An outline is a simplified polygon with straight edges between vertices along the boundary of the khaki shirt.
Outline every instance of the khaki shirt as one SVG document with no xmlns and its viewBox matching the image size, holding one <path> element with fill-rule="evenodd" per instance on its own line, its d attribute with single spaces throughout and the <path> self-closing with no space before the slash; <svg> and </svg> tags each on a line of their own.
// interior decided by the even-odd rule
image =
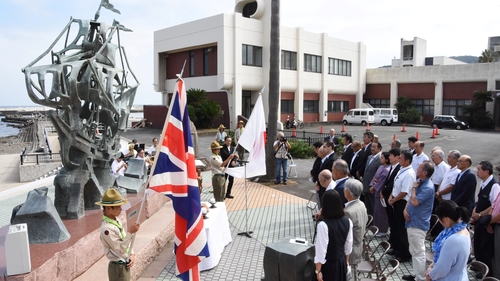
<svg viewBox="0 0 500 281">
<path fill-rule="evenodd" d="M 100 232 L 100 238 L 102 243 L 105 256 L 111 261 L 118 261 L 123 260 L 124 262 L 127 257 L 127 249 L 130 245 L 132 239 L 132 235 L 130 233 L 126 232 L 125 238 L 123 240 L 119 228 L 113 224 L 110 223 L 103 220 L 101 225 Z M 119 255 L 120 257 L 116 256 Z"/>
<path fill-rule="evenodd" d="M 220 155 L 212 154 L 210 159 L 210 163 L 212 167 L 212 173 L 213 175 L 220 174 L 224 174 L 224 168 L 221 167 L 222 163 L 223 163 L 222 159 Z"/>
</svg>

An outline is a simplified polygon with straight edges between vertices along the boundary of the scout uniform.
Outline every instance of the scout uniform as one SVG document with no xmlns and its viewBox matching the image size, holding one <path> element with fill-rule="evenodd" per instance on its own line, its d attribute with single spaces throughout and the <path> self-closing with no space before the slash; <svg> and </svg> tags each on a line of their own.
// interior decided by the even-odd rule
<svg viewBox="0 0 500 281">
<path fill-rule="evenodd" d="M 132 234 L 126 232 L 121 223 L 118 219 L 114 220 L 104 215 L 103 214 L 102 223 L 100 229 L 100 239 L 103 245 L 104 254 L 110 261 L 108 267 L 108 276 L 110 281 L 117 280 L 122 281 L 126 281 L 130 280 L 130 271 L 127 267 L 127 263 L 126 261 L 128 257 L 129 248 L 132 238 Z M 96 205 L 105 206 L 120 206 L 125 204 L 129 201 L 123 198 L 114 188 L 109 188 L 103 196 L 101 201 L 96 203 Z"/>
<path fill-rule="evenodd" d="M 214 150 L 222 148 L 217 141 L 213 141 L 210 148 L 212 150 L 212 154 L 210 159 L 210 163 L 212 167 L 212 184 L 214 193 L 214 197 L 217 202 L 223 202 L 225 194 L 225 180 L 224 176 L 223 167 L 221 167 L 223 162 L 221 156 L 214 152 Z"/>
</svg>

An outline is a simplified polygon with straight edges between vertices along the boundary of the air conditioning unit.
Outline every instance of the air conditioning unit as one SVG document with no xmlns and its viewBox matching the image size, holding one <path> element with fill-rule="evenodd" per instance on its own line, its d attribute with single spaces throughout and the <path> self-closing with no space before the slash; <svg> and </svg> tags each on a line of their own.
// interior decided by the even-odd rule
<svg viewBox="0 0 500 281">
<path fill-rule="evenodd" d="M 5 242 L 5 252 L 7 275 L 14 275 L 27 273 L 31 271 L 31 264 L 29 243 L 28 234 L 27 223 L 23 223 L 21 224 L 11 225 L 7 234 Z"/>
</svg>

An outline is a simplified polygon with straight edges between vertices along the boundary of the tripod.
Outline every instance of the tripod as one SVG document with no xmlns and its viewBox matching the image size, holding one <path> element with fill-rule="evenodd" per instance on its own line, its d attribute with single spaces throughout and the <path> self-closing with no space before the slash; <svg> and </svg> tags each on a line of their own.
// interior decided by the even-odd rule
<svg viewBox="0 0 500 281">
<path fill-rule="evenodd" d="M 252 238 L 251 233 L 252 235 L 253 231 L 248 231 L 248 204 L 247 193 L 246 174 L 246 163 L 247 165 L 248 161 L 241 160 L 237 160 L 237 162 L 244 165 L 245 174 L 244 178 L 245 178 L 244 184 L 245 194 L 245 231 L 243 232 L 238 233 L 237 235 L 243 235 L 249 237 L 247 238 Z"/>
</svg>

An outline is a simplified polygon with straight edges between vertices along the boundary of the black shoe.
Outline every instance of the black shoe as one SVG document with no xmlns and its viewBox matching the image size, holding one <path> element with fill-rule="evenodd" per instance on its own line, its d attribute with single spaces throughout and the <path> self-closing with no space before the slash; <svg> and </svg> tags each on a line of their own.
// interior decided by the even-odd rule
<svg viewBox="0 0 500 281">
<path fill-rule="evenodd" d="M 393 256 L 397 254 L 397 251 L 393 249 L 391 249 L 386 253 L 389 255 L 393 255 Z"/>
<path fill-rule="evenodd" d="M 280 184 L 280 182 L 276 182 L 275 180 L 274 184 Z"/>
<path fill-rule="evenodd" d="M 230 194 L 226 194 L 225 198 L 226 197 L 227 198 L 232 199 L 235 197 Z"/>
<path fill-rule="evenodd" d="M 415 280 L 415 276 L 411 275 L 403 275 L 402 278 L 404 280 L 408 280 L 412 281 L 410 280 Z"/>
<path fill-rule="evenodd" d="M 412 259 L 410 258 L 405 258 L 398 256 L 396 256 L 395 259 L 396 259 L 401 263 L 408 262 Z M 412 278 L 411 280 L 413 280 Z"/>
<path fill-rule="evenodd" d="M 285 181 L 282 183 L 285 185 L 287 185 L 287 182 Z"/>
</svg>

